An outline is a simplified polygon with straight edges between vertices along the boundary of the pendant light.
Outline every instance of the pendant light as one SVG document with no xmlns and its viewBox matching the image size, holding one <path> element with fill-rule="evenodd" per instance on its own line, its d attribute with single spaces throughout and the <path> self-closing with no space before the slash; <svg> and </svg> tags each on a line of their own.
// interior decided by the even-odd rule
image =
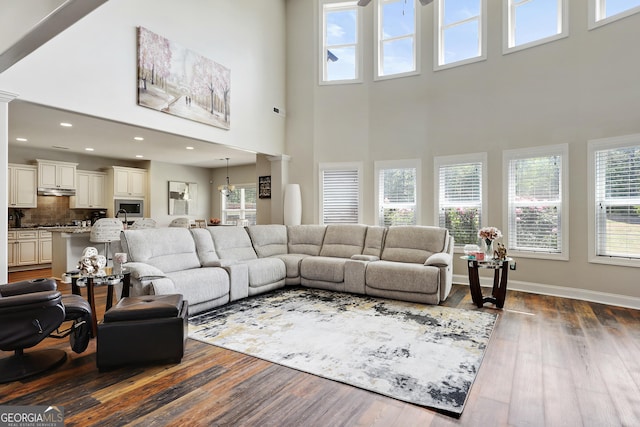
<svg viewBox="0 0 640 427">
<path fill-rule="evenodd" d="M 229 173 L 229 158 L 226 158 L 227 166 L 226 183 L 218 186 L 218 189 L 223 196 L 229 197 L 230 193 L 234 191 L 235 190 L 235 186 L 230 184 Z"/>
</svg>

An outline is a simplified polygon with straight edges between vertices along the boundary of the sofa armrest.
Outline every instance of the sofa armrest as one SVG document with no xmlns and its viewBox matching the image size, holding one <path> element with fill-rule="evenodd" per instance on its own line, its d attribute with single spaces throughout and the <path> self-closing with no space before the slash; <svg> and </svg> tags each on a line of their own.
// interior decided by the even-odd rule
<svg viewBox="0 0 640 427">
<path fill-rule="evenodd" d="M 446 267 L 452 265 L 452 256 L 448 253 L 434 253 L 425 261 L 424 265 L 429 266 L 442 267 Z"/>
<path fill-rule="evenodd" d="M 372 255 L 365 255 L 357 254 L 359 255 L 354 255 L 350 258 L 351 260 L 366 261 L 376 261 L 380 260 L 380 257 Z"/>
<path fill-rule="evenodd" d="M 164 278 L 167 276 L 159 269 L 151 265 L 145 263 L 137 262 L 131 262 L 123 265 L 123 267 L 129 270 L 131 274 L 131 277 L 140 281 L 146 281 L 155 279 L 160 278 Z"/>
<path fill-rule="evenodd" d="M 174 282 L 168 278 L 156 278 L 151 281 L 150 285 L 151 293 L 155 295 L 169 295 L 178 293 L 176 290 Z"/>
<path fill-rule="evenodd" d="M 130 273 L 130 281 L 129 296 L 137 296 L 155 294 L 164 294 L 166 290 L 161 290 L 169 286 L 174 287 L 173 282 L 158 268 L 148 264 L 140 262 L 130 262 L 123 265 Z M 122 296 L 122 285 L 116 285 L 117 295 Z M 158 282 L 157 290 L 153 285 Z M 163 281 L 165 285 L 163 287 Z"/>
<path fill-rule="evenodd" d="M 244 263 L 234 262 L 222 266 L 227 272 L 229 276 L 230 292 L 230 302 L 248 297 L 249 291 L 249 280 L 248 265 Z"/>
</svg>

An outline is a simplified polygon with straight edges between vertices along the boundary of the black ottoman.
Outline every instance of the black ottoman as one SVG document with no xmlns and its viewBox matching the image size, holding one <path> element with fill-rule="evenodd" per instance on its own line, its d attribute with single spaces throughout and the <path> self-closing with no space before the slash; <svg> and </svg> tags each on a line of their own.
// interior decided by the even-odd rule
<svg viewBox="0 0 640 427">
<path fill-rule="evenodd" d="M 172 295 L 155 295 L 123 298 L 113 307 L 105 313 L 104 321 L 98 325 L 97 348 L 97 354 L 96 361 L 98 369 L 102 371 L 122 365 L 155 362 L 162 362 L 179 363 L 184 353 L 184 349 L 188 333 L 187 328 L 188 304 L 183 299 L 181 294 Z"/>
</svg>

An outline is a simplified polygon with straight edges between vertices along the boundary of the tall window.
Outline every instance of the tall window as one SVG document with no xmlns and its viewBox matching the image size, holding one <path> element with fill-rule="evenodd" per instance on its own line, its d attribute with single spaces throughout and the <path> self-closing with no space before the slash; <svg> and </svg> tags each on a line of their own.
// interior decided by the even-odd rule
<svg viewBox="0 0 640 427">
<path fill-rule="evenodd" d="M 568 259 L 568 146 L 564 144 L 559 146 L 543 147 L 537 149 L 509 150 L 504 153 L 504 166 L 507 200 L 506 212 L 508 236 L 507 247 L 512 251 L 517 251 L 520 256 L 557 259 Z"/>
<path fill-rule="evenodd" d="M 437 43 L 435 53 L 436 57 L 434 62 L 436 70 L 486 59 L 486 0 L 439 0 L 434 3 L 435 9 L 435 34 Z"/>
<path fill-rule="evenodd" d="M 416 13 L 416 0 L 378 0 L 377 17 L 377 47 L 375 52 L 377 67 L 376 78 L 382 78 L 391 76 L 395 77 L 414 74 L 418 69 L 418 39 L 416 35 L 418 31 L 420 15 Z"/>
<path fill-rule="evenodd" d="M 467 244 L 478 244 L 477 232 L 483 224 L 484 201 L 486 200 L 486 170 L 487 158 L 486 153 L 468 155 L 439 157 L 434 158 L 434 181 L 436 185 L 435 194 L 436 217 L 440 227 L 447 228 L 455 240 L 456 247 L 461 247 Z"/>
<path fill-rule="evenodd" d="M 320 171 L 321 193 L 320 197 L 321 205 L 321 224 L 347 223 L 356 224 L 361 223 L 360 187 L 361 175 L 361 167 L 359 164 L 347 163 L 340 163 L 338 164 L 320 164 Z"/>
<path fill-rule="evenodd" d="M 567 0 L 504 0 L 505 11 L 504 15 L 504 53 L 542 44 L 568 36 L 568 27 Z"/>
<path fill-rule="evenodd" d="M 636 13 L 640 12 L 640 0 L 589 0 L 589 28 L 594 28 L 617 20 Z"/>
<path fill-rule="evenodd" d="M 334 83 L 349 83 L 361 81 L 362 63 L 360 14 L 356 1 L 342 2 L 333 2 L 324 0 L 320 2 L 321 12 L 321 24 L 322 32 L 320 54 L 321 71 L 320 76 L 321 84 Z"/>
<path fill-rule="evenodd" d="M 375 162 L 377 201 L 378 224 L 382 226 L 401 225 L 414 225 L 419 223 L 418 200 L 419 190 L 418 186 L 420 173 L 419 160 L 406 160 L 402 161 L 385 161 Z"/>
<path fill-rule="evenodd" d="M 245 185 L 235 185 L 235 190 L 230 193 L 228 197 L 221 195 L 222 219 L 222 224 L 235 224 L 239 221 L 248 220 L 249 225 L 256 225 L 256 184 L 247 184 Z"/>
<path fill-rule="evenodd" d="M 590 172 L 590 191 L 591 201 L 590 226 L 594 234 L 590 241 L 590 261 L 640 266 L 640 134 L 631 136 L 594 141 L 589 142 Z"/>
</svg>

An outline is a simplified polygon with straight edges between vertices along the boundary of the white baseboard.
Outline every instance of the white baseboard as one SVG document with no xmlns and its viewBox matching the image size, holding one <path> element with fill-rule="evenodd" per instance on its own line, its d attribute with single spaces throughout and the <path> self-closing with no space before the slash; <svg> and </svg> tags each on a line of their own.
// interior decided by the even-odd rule
<svg viewBox="0 0 640 427">
<path fill-rule="evenodd" d="M 574 299 L 640 310 L 640 298 L 596 291 L 543 284 L 529 282 L 508 280 L 508 290 L 513 290 L 544 295 Z M 468 276 L 457 274 L 453 274 L 453 283 L 469 286 Z M 493 279 L 489 277 L 480 277 L 481 287 L 493 287 Z"/>
</svg>

